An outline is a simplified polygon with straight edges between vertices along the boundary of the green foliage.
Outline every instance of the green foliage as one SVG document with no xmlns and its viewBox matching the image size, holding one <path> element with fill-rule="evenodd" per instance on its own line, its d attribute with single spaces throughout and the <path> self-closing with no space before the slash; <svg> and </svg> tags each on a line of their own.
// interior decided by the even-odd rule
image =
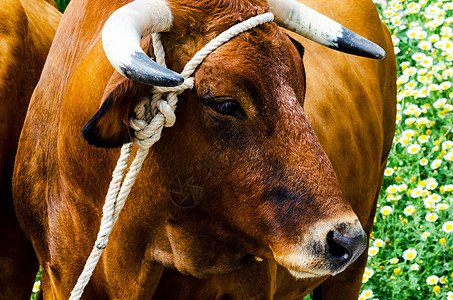
<svg viewBox="0 0 453 300">
<path fill-rule="evenodd" d="M 375 0 L 383 20 L 391 31 L 396 53 L 398 70 L 398 95 L 396 132 L 392 151 L 389 158 L 377 210 L 375 223 L 370 245 L 368 265 L 364 275 L 364 282 L 360 299 L 453 299 L 452 287 L 453 217 L 451 207 L 453 200 L 453 135 L 452 130 L 453 68 L 453 6 L 450 1 L 434 0 L 416 0 L 411 2 L 403 0 L 381 1 Z"/>
<path fill-rule="evenodd" d="M 64 12 L 64 11 L 69 3 L 71 1 L 69 0 L 55 0 L 58 8 L 60 12 Z"/>
</svg>

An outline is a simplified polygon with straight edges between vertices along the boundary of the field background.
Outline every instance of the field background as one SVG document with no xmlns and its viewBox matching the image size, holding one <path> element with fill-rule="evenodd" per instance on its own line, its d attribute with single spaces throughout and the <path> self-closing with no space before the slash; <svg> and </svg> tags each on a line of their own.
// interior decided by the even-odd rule
<svg viewBox="0 0 453 300">
<path fill-rule="evenodd" d="M 396 132 L 392 151 L 389 159 L 376 215 L 376 220 L 370 243 L 368 266 L 363 277 L 363 286 L 359 299 L 378 299 L 382 300 L 397 299 L 453 299 L 453 216 L 451 207 L 453 203 L 453 134 L 452 130 L 453 92 L 453 3 L 448 0 L 419 0 L 414 1 L 396 0 L 391 1 L 374 0 L 382 19 L 391 31 L 396 53 L 398 69 L 398 111 Z M 63 11 L 70 0 L 56 0 L 59 10 Z M 34 291 L 41 285 L 38 276 Z"/>
</svg>

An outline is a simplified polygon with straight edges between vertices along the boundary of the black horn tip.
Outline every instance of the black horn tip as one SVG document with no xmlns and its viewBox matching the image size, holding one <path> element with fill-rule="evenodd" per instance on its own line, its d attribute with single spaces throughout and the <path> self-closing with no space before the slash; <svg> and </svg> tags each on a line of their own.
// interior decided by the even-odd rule
<svg viewBox="0 0 453 300">
<path fill-rule="evenodd" d="M 119 66 L 124 75 L 128 78 L 141 83 L 154 86 L 171 87 L 177 86 L 183 83 L 184 79 L 181 75 L 158 64 L 143 53 L 135 52 L 131 57 L 131 63 L 127 65 Z"/>
<path fill-rule="evenodd" d="M 359 56 L 376 59 L 382 59 L 386 57 L 386 52 L 381 47 L 346 28 L 342 26 L 342 36 L 333 42 L 337 44 L 337 46 L 330 47 L 332 48 L 347 53 Z"/>
</svg>

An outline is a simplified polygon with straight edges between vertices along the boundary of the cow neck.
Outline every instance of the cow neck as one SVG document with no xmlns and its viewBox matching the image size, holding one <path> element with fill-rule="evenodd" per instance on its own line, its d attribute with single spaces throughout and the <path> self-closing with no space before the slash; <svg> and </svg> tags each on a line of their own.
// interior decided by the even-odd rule
<svg viewBox="0 0 453 300">
<path fill-rule="evenodd" d="M 185 90 L 194 88 L 194 79 L 191 75 L 207 56 L 220 46 L 239 34 L 257 26 L 272 21 L 274 17 L 272 13 L 265 13 L 246 20 L 233 26 L 219 35 L 199 50 L 185 66 L 181 74 L 185 81 L 177 87 L 154 87 L 152 99 L 145 97 L 141 99 L 135 109 L 136 116 L 130 120 L 130 126 L 135 132 L 134 142 L 140 147 L 124 179 L 124 175 L 130 159 L 133 143 L 123 144 L 120 157 L 115 168 L 103 208 L 103 214 L 97 239 L 83 270 L 76 284 L 71 293 L 70 300 L 80 299 L 84 289 L 89 281 L 103 251 L 107 245 L 109 236 L 123 206 L 128 196 L 151 146 L 160 139 L 163 127 L 170 127 L 175 123 L 176 117 L 174 112 L 178 101 L 177 96 Z M 154 52 L 157 63 L 166 67 L 164 49 L 158 32 L 152 35 Z"/>
</svg>

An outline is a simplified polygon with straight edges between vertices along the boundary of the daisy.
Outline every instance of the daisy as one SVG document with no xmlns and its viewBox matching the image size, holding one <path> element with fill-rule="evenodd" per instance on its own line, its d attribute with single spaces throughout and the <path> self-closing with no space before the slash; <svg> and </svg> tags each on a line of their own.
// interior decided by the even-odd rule
<svg viewBox="0 0 453 300">
<path fill-rule="evenodd" d="M 430 275 L 432 276 L 427 277 L 426 282 L 429 285 L 434 285 L 438 283 L 439 279 L 440 278 L 434 275 Z"/>
<path fill-rule="evenodd" d="M 363 290 L 361 294 L 361 296 L 365 299 L 369 299 L 373 297 L 374 295 L 373 296 L 373 291 L 368 289 L 369 290 Z"/>
<path fill-rule="evenodd" d="M 403 212 L 406 216 L 413 215 L 416 211 L 415 207 L 412 205 L 408 205 L 404 210 Z"/>
<path fill-rule="evenodd" d="M 379 252 L 379 248 L 374 246 L 373 246 L 369 248 L 368 253 L 369 256 L 374 256 Z"/>
<path fill-rule="evenodd" d="M 437 181 L 435 179 L 431 178 L 427 182 L 426 188 L 429 190 L 434 190 L 438 185 Z"/>
<path fill-rule="evenodd" d="M 410 248 L 410 249 L 405 250 L 403 254 L 403 259 L 411 261 L 409 260 L 411 260 L 415 259 L 417 255 L 417 251 L 414 249 Z"/>
<path fill-rule="evenodd" d="M 421 147 L 417 144 L 412 144 L 407 147 L 407 152 L 410 154 L 414 154 L 418 153 L 421 149 Z"/>
<path fill-rule="evenodd" d="M 399 259 L 397 258 L 393 258 L 388 261 L 392 264 L 397 264 L 399 261 Z"/>
<path fill-rule="evenodd" d="M 425 217 L 426 221 L 431 222 L 435 222 L 438 218 L 439 216 L 435 213 L 428 213 Z"/>
<path fill-rule="evenodd" d="M 385 242 L 381 239 L 376 239 L 373 243 L 374 246 L 379 248 L 385 245 Z"/>
<path fill-rule="evenodd" d="M 431 234 L 432 233 L 426 231 L 421 234 L 421 239 L 423 240 L 427 240 L 427 239 Z"/>
<path fill-rule="evenodd" d="M 434 170 L 439 168 L 442 162 L 442 160 L 440 159 L 436 159 L 434 160 L 433 160 L 430 166 L 432 167 L 430 168 Z"/>
<path fill-rule="evenodd" d="M 445 233 L 449 233 L 453 231 L 453 223 L 452 221 L 448 221 L 446 222 L 442 225 L 442 229 Z"/>
<path fill-rule="evenodd" d="M 443 150 L 447 150 L 453 148 L 453 142 L 451 141 L 446 141 L 442 143 L 442 148 Z"/>
<path fill-rule="evenodd" d="M 422 158 L 419 163 L 420 163 L 420 165 L 424 166 L 428 164 L 429 160 L 428 162 L 428 159 L 424 158 Z"/>
<path fill-rule="evenodd" d="M 392 207 L 388 206 L 383 206 L 380 210 L 383 215 L 386 216 L 392 213 L 393 211 Z"/>
<path fill-rule="evenodd" d="M 390 176 L 393 175 L 394 171 L 394 169 L 392 168 L 386 168 L 384 172 L 385 177 L 386 176 Z"/>
<path fill-rule="evenodd" d="M 448 209 L 449 208 L 449 204 L 444 203 L 440 203 L 436 205 L 436 210 L 440 211 L 444 211 Z"/>
<path fill-rule="evenodd" d="M 445 155 L 443 158 L 448 161 L 453 161 L 453 151 L 451 151 L 446 154 Z"/>
<path fill-rule="evenodd" d="M 411 197 L 413 198 L 417 198 L 421 196 L 422 196 L 423 188 L 421 187 L 416 187 L 418 188 L 414 188 L 411 193 Z"/>
</svg>

